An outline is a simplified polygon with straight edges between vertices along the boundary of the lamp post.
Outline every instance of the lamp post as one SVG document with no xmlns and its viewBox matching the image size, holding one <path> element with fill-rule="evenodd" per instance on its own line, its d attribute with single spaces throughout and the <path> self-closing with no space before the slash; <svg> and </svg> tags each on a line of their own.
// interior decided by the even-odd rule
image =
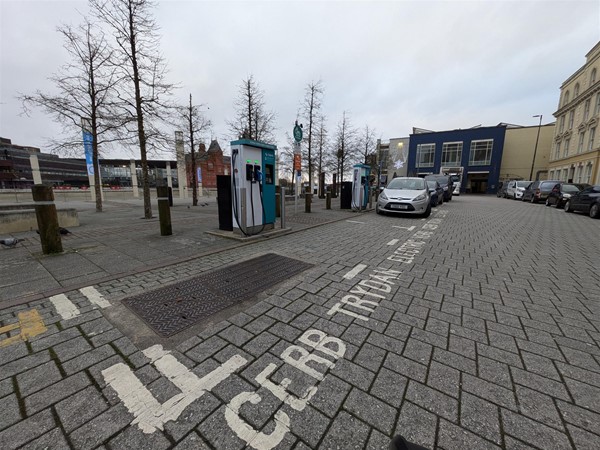
<svg viewBox="0 0 600 450">
<path fill-rule="evenodd" d="M 539 117 L 539 122 L 536 140 L 533 158 L 530 174 L 529 180 L 534 181 L 532 177 L 533 177 L 533 173 L 534 169 L 535 161 L 536 156 L 540 132 L 542 120 L 543 115 L 541 114 L 539 115 L 535 115 L 531 117 Z"/>
</svg>

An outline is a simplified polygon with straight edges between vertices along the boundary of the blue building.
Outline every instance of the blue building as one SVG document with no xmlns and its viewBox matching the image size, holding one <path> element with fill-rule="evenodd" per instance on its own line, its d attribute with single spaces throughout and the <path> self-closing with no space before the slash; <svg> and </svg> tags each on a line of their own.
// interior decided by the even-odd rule
<svg viewBox="0 0 600 450">
<path fill-rule="evenodd" d="M 499 175 L 505 138 L 506 124 L 490 127 L 483 127 L 436 132 L 421 130 L 410 135 L 408 162 L 408 176 L 423 176 L 434 173 L 441 173 L 442 167 L 463 167 L 461 192 L 478 193 L 495 193 L 499 184 Z"/>
</svg>

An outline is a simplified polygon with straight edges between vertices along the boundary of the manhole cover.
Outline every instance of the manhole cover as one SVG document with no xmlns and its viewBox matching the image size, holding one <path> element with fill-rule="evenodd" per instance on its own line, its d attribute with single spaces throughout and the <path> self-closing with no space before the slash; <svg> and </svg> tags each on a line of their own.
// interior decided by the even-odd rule
<svg viewBox="0 0 600 450">
<path fill-rule="evenodd" d="M 250 299 L 267 289 L 307 269 L 313 265 L 275 254 L 268 254 L 216 270 L 188 280 L 123 300 L 123 303 L 147 323 L 154 331 L 163 336 L 171 336 L 220 311 L 244 300 Z"/>
</svg>

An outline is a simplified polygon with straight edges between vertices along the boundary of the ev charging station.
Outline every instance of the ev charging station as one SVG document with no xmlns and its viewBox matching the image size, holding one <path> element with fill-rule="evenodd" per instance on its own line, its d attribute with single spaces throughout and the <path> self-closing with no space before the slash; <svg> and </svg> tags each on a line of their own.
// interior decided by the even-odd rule
<svg viewBox="0 0 600 450">
<path fill-rule="evenodd" d="M 231 142 L 232 205 L 233 219 L 233 230 L 246 236 L 255 235 L 265 230 L 274 228 L 275 222 L 275 176 L 275 158 L 276 146 L 247 139 L 241 139 Z"/>
<path fill-rule="evenodd" d="M 352 209 L 361 210 L 366 209 L 369 198 L 369 187 L 370 165 L 356 164 L 353 166 L 352 191 Z"/>
</svg>

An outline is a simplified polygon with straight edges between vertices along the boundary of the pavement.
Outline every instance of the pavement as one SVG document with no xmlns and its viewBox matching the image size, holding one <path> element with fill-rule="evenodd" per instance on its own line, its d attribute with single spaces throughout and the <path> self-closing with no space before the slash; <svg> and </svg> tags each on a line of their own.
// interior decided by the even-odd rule
<svg viewBox="0 0 600 450">
<path fill-rule="evenodd" d="M 107 205 L 106 213 L 80 211 L 81 226 L 64 239 L 65 255 L 41 257 L 34 233 L 25 234 L 25 247 L 2 251 L 2 285 L 0 305 L 0 439 L 1 448 L 143 449 L 147 448 L 280 449 L 385 449 L 396 433 L 429 449 L 488 448 L 600 448 L 600 282 L 598 275 L 600 221 L 546 207 L 484 196 L 461 196 L 435 209 L 429 219 L 358 214 L 336 209 L 327 212 L 317 201 L 311 214 L 300 213 L 286 219 L 295 232 L 246 244 L 205 234 L 216 227 L 216 205 L 188 209 L 184 203 L 173 208 L 174 237 L 159 237 L 158 223 L 141 219 L 141 208 L 128 201 Z M 134 296 L 156 292 L 270 253 L 312 264 L 309 268 L 172 336 L 160 336 L 123 303 Z M 265 267 L 264 277 L 278 268 Z"/>
</svg>

